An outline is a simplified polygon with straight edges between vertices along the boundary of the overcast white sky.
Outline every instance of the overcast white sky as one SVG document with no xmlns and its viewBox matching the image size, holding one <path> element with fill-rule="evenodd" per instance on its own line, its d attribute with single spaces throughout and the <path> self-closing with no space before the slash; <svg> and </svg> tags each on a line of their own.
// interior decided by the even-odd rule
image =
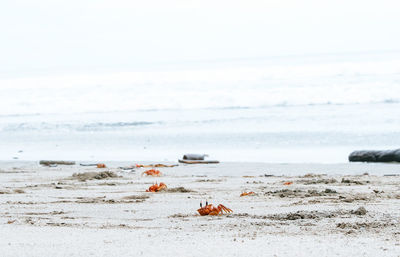
<svg viewBox="0 0 400 257">
<path fill-rule="evenodd" d="M 400 50 L 400 2 L 396 0 L 336 0 L 332 1 L 312 0 L 244 0 L 240 1 L 230 0 L 50 0 L 2 0 L 0 4 L 0 73 L 35 71 L 70 70 L 91 70 L 99 68 L 126 69 L 143 66 L 150 67 L 154 64 L 161 63 L 230 58 L 263 57 L 296 54 L 351 52 Z"/>
</svg>

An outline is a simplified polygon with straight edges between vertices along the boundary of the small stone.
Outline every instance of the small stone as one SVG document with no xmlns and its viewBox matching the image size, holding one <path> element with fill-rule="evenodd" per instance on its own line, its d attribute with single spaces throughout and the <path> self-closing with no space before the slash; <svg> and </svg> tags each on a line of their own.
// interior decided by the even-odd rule
<svg viewBox="0 0 400 257">
<path fill-rule="evenodd" d="M 359 215 L 366 215 L 367 211 L 364 207 L 360 207 L 356 210 L 351 212 L 354 214 Z"/>
</svg>

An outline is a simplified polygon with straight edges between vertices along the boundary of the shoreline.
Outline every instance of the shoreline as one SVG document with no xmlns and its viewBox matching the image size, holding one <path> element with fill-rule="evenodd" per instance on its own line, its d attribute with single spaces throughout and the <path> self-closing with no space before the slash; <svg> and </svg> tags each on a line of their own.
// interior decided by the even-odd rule
<svg viewBox="0 0 400 257">
<path fill-rule="evenodd" d="M 223 161 L 217 164 L 187 164 L 171 161 L 123 161 L 103 160 L 99 161 L 87 160 L 54 159 L 58 161 L 70 161 L 75 162 L 75 165 L 58 165 L 52 168 L 85 168 L 79 164 L 96 163 L 105 163 L 109 168 L 116 169 L 125 166 L 133 166 L 137 164 L 155 164 L 159 163 L 172 165 L 173 164 L 178 165 L 171 171 L 176 172 L 187 170 L 197 172 L 198 168 L 204 167 L 209 171 L 213 171 L 213 169 L 218 169 L 218 175 L 228 175 L 232 176 L 251 175 L 262 175 L 267 173 L 278 176 L 283 175 L 293 176 L 296 175 L 304 175 L 308 173 L 312 173 L 332 175 L 361 175 L 366 172 L 372 175 L 400 175 L 400 163 L 392 162 L 388 163 L 368 162 L 354 162 L 332 163 L 290 163 L 268 162 L 245 162 Z M 42 168 L 47 167 L 39 164 L 40 160 L 0 160 L 0 168 L 20 168 L 24 167 L 35 168 Z M 236 172 L 231 172 L 231 170 Z"/>
</svg>

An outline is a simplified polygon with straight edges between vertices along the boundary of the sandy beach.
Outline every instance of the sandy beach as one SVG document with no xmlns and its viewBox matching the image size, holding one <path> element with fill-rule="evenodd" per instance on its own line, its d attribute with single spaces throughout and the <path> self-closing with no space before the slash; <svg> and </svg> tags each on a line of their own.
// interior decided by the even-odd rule
<svg viewBox="0 0 400 257">
<path fill-rule="evenodd" d="M 306 1 L 156 0 L 148 1 L 102 0 L 21 1 L 6 0 L 1 2 L 0 67 L 0 257 L 86 257 L 90 256 L 225 257 L 293 256 L 400 257 L 400 34 L 396 32 L 400 23 L 400 1 Z"/>
<path fill-rule="evenodd" d="M 204 165 L 184 165 L 168 168 L 158 168 L 162 173 L 161 177 L 148 177 L 140 175 L 147 168 L 137 168 L 130 171 L 119 168 L 141 162 L 106 162 L 107 168 L 88 167 L 60 165 L 56 167 L 41 166 L 36 162 L 0 162 L 0 245 L 3 256 L 200 256 L 208 255 L 233 256 L 400 256 L 400 166 L 395 164 L 276 164 L 250 163 L 227 163 Z M 217 216 L 198 216 L 199 201 L 207 201 L 215 205 L 222 204 L 232 209 L 234 213 Z M 164 182 L 169 190 L 155 193 L 145 192 L 154 182 Z M 251 191 L 256 195 L 240 197 L 241 193 Z"/>
</svg>

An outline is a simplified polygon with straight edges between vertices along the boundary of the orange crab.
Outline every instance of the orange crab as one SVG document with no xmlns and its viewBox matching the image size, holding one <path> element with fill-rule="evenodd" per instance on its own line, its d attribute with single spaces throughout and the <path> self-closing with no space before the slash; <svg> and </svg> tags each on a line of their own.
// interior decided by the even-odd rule
<svg viewBox="0 0 400 257">
<path fill-rule="evenodd" d="M 98 163 L 97 166 L 97 168 L 106 168 L 106 165 L 103 163 Z"/>
<path fill-rule="evenodd" d="M 152 170 L 148 170 L 142 173 L 143 176 L 144 174 L 150 176 L 161 176 L 161 172 L 159 170 L 151 169 Z"/>
<path fill-rule="evenodd" d="M 207 204 L 209 203 L 206 201 L 206 204 L 203 208 L 202 205 L 202 201 L 200 204 L 200 208 L 197 210 L 200 215 L 202 216 L 209 215 L 219 215 L 224 213 L 230 213 L 234 212 L 230 209 L 221 204 L 220 204 L 216 207 L 211 204 Z"/>
<path fill-rule="evenodd" d="M 252 191 L 250 192 L 244 192 L 239 196 L 241 197 L 250 195 L 254 195 L 256 194 Z"/>
<path fill-rule="evenodd" d="M 150 186 L 148 190 L 145 191 L 148 192 L 157 192 L 167 189 L 167 187 L 165 183 L 162 182 L 158 185 L 157 183 L 152 185 L 153 186 Z"/>
<path fill-rule="evenodd" d="M 291 185 L 294 183 L 291 181 L 287 181 L 289 182 L 284 182 L 283 185 L 288 185 L 286 186 Z"/>
</svg>

